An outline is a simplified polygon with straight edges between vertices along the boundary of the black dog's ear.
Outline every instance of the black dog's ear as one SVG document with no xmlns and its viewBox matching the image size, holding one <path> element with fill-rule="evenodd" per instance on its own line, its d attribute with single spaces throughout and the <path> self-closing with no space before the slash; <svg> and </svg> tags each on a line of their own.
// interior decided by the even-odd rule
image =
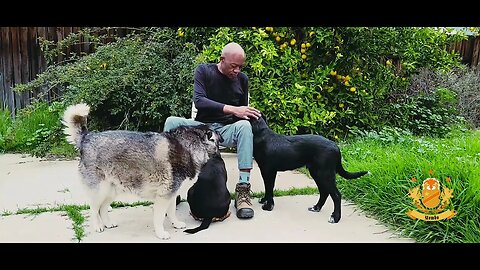
<svg viewBox="0 0 480 270">
<path fill-rule="evenodd" d="M 261 113 L 261 117 L 264 119 L 265 123 L 267 123 L 268 126 L 267 118 L 265 114 Z"/>
</svg>

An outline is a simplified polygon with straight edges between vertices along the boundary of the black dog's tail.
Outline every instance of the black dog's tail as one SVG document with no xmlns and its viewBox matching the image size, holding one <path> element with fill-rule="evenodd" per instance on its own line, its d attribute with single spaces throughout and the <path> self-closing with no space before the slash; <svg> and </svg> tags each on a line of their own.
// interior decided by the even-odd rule
<svg viewBox="0 0 480 270">
<path fill-rule="evenodd" d="M 68 107 L 65 111 L 61 122 L 65 125 L 64 132 L 67 136 L 67 141 L 75 146 L 80 149 L 81 142 L 82 136 L 88 132 L 87 125 L 87 117 L 91 108 L 85 103 L 80 104 L 72 105 Z"/>
<path fill-rule="evenodd" d="M 346 171 L 343 167 L 341 160 L 341 158 L 339 155 L 339 159 L 337 163 L 337 166 L 336 170 L 339 175 L 346 179 L 353 179 L 358 178 L 370 172 L 367 171 L 351 172 Z"/>
<path fill-rule="evenodd" d="M 192 229 L 188 229 L 184 230 L 184 232 L 192 234 L 196 233 L 202 230 L 207 229 L 210 225 L 213 219 L 214 218 L 204 218 L 200 226 L 197 227 Z"/>
</svg>

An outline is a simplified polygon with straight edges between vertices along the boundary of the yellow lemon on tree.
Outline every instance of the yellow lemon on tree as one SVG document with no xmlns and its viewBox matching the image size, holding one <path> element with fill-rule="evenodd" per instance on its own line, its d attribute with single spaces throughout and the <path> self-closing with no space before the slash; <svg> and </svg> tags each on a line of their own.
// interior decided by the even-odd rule
<svg viewBox="0 0 480 270">
<path fill-rule="evenodd" d="M 305 43 L 302 43 L 301 46 L 302 50 L 303 49 L 306 47 Z"/>
<path fill-rule="evenodd" d="M 291 39 L 290 43 L 292 46 L 296 44 L 296 40 L 295 39 Z"/>
<path fill-rule="evenodd" d="M 278 36 L 274 39 L 278 42 L 280 42 L 281 39 L 280 36 Z"/>
<path fill-rule="evenodd" d="M 310 43 L 306 43 L 306 47 L 308 48 L 312 46 L 311 45 Z"/>
</svg>

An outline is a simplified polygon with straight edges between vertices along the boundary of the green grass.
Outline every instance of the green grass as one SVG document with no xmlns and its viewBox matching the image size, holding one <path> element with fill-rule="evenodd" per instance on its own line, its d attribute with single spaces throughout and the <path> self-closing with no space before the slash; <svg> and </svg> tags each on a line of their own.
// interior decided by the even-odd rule
<svg viewBox="0 0 480 270">
<path fill-rule="evenodd" d="M 72 221 L 72 226 L 74 231 L 75 237 L 75 238 L 79 243 L 85 235 L 85 231 L 83 225 L 85 221 L 85 217 L 81 214 L 82 207 L 81 207 L 74 205 L 66 205 L 68 206 L 64 206 L 65 211 L 66 211 L 68 216 Z"/>
<path fill-rule="evenodd" d="M 480 242 L 480 222 L 480 142 L 480 131 L 456 131 L 444 139 L 406 136 L 400 136 L 391 140 L 369 137 L 341 145 L 345 169 L 350 171 L 367 170 L 373 173 L 358 179 L 347 181 L 338 176 L 337 183 L 343 197 L 356 203 L 358 207 L 407 236 L 415 239 L 419 242 L 432 242 L 451 243 L 464 242 L 469 243 Z M 416 210 L 411 198 L 408 195 L 410 189 L 422 183 L 428 176 L 438 179 L 443 186 L 453 189 L 453 197 L 450 202 L 450 207 L 459 213 L 451 219 L 432 222 L 411 219 L 405 213 L 409 210 Z M 451 178 L 451 182 L 446 181 L 447 176 Z M 411 181 L 414 176 L 418 182 Z M 428 172 L 433 171 L 432 175 Z"/>
<path fill-rule="evenodd" d="M 33 102 L 32 104 L 20 110 L 13 121 L 10 117 L 10 113 L 5 110 L 0 111 L 0 153 L 5 152 L 14 152 L 27 153 L 37 157 L 56 158 L 63 158 L 70 159 L 74 158 L 78 155 L 78 151 L 71 145 L 66 142 L 65 137 L 62 131 L 63 127 L 60 122 L 60 115 L 64 110 L 62 103 L 55 102 L 50 105 L 44 102 Z"/>
<path fill-rule="evenodd" d="M 1 110 L 0 111 L 0 153 L 5 151 L 6 147 L 6 143 L 7 139 L 6 139 L 8 135 L 12 125 L 12 121 L 10 112 L 7 110 L 3 109 Z"/>
</svg>

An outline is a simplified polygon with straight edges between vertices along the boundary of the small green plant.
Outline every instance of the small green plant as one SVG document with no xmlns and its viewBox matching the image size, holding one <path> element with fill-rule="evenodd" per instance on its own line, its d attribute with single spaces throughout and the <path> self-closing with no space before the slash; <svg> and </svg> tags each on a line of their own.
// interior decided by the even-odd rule
<svg viewBox="0 0 480 270">
<path fill-rule="evenodd" d="M 12 119 L 9 111 L 4 109 L 3 109 L 1 110 L 0 111 L 0 153 L 5 151 L 7 147 L 7 141 L 6 141 L 8 136 L 11 132 L 12 123 Z"/>
<path fill-rule="evenodd" d="M 72 224 L 75 235 L 75 238 L 79 243 L 85 235 L 84 225 L 85 219 L 81 212 L 81 208 L 74 205 L 68 205 L 70 206 L 65 206 L 64 208 L 69 218 L 72 220 Z"/>
</svg>

